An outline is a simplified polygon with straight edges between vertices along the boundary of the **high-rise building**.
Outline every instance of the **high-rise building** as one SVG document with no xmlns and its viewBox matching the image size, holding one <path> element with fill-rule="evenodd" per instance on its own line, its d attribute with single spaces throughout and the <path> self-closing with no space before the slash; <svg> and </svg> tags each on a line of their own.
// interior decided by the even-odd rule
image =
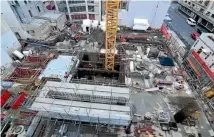
<svg viewBox="0 0 214 137">
<path fill-rule="evenodd" d="M 61 1 L 56 1 L 56 9 L 57 9 L 61 12 L 65 12 L 66 14 L 67 19 L 73 21 L 77 21 L 85 19 L 100 20 L 101 20 L 101 1 L 95 0 L 63 0 Z"/>
<path fill-rule="evenodd" d="M 214 1 L 210 0 L 182 0 L 179 2 L 181 5 L 179 9 L 192 18 L 199 24 L 201 25 L 211 32 L 214 32 Z"/>
</svg>

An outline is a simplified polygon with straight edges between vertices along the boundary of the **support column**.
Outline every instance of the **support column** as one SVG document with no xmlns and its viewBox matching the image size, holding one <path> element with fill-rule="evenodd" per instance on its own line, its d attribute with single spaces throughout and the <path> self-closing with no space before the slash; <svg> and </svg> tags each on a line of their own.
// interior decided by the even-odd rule
<svg viewBox="0 0 214 137">
<path fill-rule="evenodd" d="M 89 1 L 85 0 L 86 11 L 87 19 L 89 19 L 88 6 L 88 2 Z"/>
<path fill-rule="evenodd" d="M 70 21 L 72 21 L 70 10 L 68 3 L 68 0 L 66 0 L 66 5 L 68 12 Z"/>
<path fill-rule="evenodd" d="M 54 4 L 57 12 L 59 12 L 58 6 L 56 2 L 56 0 L 54 0 Z"/>
<path fill-rule="evenodd" d="M 102 2 L 104 1 L 98 1 L 99 3 L 99 20 L 102 21 L 102 5 L 103 7 Z"/>
</svg>

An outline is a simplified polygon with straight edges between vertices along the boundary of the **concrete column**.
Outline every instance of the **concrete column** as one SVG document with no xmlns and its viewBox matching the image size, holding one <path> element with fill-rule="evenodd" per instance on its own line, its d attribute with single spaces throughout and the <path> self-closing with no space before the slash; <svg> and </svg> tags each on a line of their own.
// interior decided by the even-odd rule
<svg viewBox="0 0 214 137">
<path fill-rule="evenodd" d="M 66 0 L 66 4 L 69 16 L 70 21 L 72 21 L 70 10 L 68 3 L 68 0 Z"/>
<path fill-rule="evenodd" d="M 85 0 L 86 11 L 87 19 L 89 19 L 88 6 L 88 4 L 87 0 Z"/>
<path fill-rule="evenodd" d="M 58 6 L 56 2 L 56 0 L 54 0 L 54 4 L 57 12 L 59 12 Z"/>
<path fill-rule="evenodd" d="M 99 1 L 99 19 L 101 22 L 102 18 L 102 1 Z"/>
</svg>

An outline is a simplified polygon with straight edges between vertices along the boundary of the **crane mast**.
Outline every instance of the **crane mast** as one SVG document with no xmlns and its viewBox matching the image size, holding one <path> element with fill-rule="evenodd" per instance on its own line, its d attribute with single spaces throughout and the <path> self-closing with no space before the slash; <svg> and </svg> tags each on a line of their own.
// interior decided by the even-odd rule
<svg viewBox="0 0 214 137">
<path fill-rule="evenodd" d="M 115 57 L 116 45 L 116 39 L 117 31 L 118 19 L 119 1 L 120 0 L 107 0 L 105 4 L 106 4 L 106 35 L 105 44 L 106 48 L 105 57 L 105 69 L 107 70 L 114 71 L 114 66 L 115 62 L 114 61 Z"/>
</svg>

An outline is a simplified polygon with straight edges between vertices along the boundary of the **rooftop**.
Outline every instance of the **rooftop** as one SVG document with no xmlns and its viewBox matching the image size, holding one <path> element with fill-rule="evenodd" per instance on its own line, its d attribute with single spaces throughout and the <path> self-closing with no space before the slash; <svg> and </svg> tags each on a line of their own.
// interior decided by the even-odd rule
<svg viewBox="0 0 214 137">
<path fill-rule="evenodd" d="M 42 19 L 34 19 L 28 24 L 34 25 L 38 25 L 38 26 L 42 24 L 48 22 L 46 20 Z"/>
<path fill-rule="evenodd" d="M 48 12 L 47 12 L 42 15 L 40 16 L 43 17 L 44 17 L 56 20 L 63 14 L 58 13 Z"/>
<path fill-rule="evenodd" d="M 71 69 L 75 64 L 77 60 L 78 59 L 74 56 L 69 56 L 59 55 L 58 58 L 54 59 L 50 61 L 45 69 L 39 77 L 39 79 L 42 79 L 44 77 L 49 77 L 58 78 L 62 80 L 66 80 L 64 78 L 64 76 L 67 71 L 68 74 L 71 70 Z"/>
</svg>

